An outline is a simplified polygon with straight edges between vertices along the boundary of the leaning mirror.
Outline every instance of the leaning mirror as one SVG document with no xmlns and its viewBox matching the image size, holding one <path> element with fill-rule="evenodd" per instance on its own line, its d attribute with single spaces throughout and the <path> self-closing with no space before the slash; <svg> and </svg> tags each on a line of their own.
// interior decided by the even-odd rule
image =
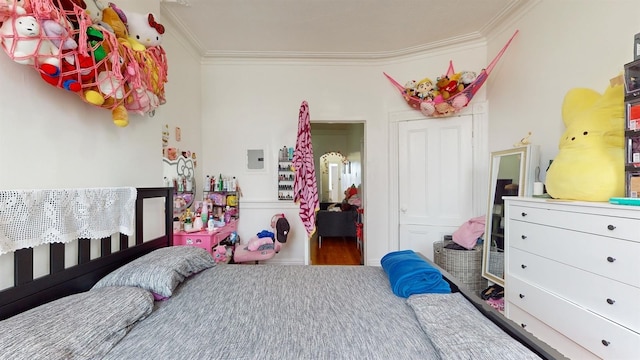
<svg viewBox="0 0 640 360">
<path fill-rule="evenodd" d="M 505 247 L 504 230 L 504 213 L 503 196 L 531 196 L 534 182 L 532 164 L 537 164 L 537 147 L 532 145 L 494 152 L 491 153 L 489 172 L 489 191 L 483 250 L 482 276 L 487 279 L 504 287 L 504 251 Z"/>
</svg>

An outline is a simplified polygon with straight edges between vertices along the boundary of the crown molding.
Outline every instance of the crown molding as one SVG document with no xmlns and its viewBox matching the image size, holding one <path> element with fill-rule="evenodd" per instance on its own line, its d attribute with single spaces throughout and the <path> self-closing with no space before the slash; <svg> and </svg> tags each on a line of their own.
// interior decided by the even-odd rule
<svg viewBox="0 0 640 360">
<path fill-rule="evenodd" d="M 188 26 L 176 16 L 172 8 L 178 0 L 163 0 L 161 4 L 161 11 L 175 26 L 182 35 L 199 54 L 203 63 L 209 63 L 213 61 L 256 60 L 302 61 L 306 62 L 313 61 L 325 62 L 333 60 L 339 62 L 356 62 L 360 64 L 368 61 L 389 60 L 435 52 L 447 51 L 453 48 L 463 47 L 473 43 L 486 43 L 489 39 L 502 31 L 520 18 L 542 0 L 513 0 L 508 7 L 498 14 L 479 31 L 421 45 L 397 50 L 380 52 L 307 52 L 273 51 L 219 51 L 207 50 L 194 33 L 190 31 Z"/>
</svg>

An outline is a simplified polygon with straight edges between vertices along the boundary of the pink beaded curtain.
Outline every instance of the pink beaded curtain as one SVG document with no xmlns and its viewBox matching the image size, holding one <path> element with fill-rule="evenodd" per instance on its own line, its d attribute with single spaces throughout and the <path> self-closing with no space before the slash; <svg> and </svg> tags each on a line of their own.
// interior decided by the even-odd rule
<svg viewBox="0 0 640 360">
<path fill-rule="evenodd" d="M 294 186 L 294 201 L 300 205 L 299 215 L 310 238 L 315 231 L 315 223 L 316 213 L 319 209 L 319 203 L 313 153 L 311 138 L 309 109 L 307 101 L 303 101 L 299 110 L 298 129 L 297 138 L 292 165 L 295 171 Z"/>
</svg>

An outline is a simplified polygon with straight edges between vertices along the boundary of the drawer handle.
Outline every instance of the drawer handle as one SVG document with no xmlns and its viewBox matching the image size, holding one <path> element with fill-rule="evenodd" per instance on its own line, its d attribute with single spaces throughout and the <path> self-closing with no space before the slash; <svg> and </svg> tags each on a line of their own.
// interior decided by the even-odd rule
<svg viewBox="0 0 640 360">
<path fill-rule="evenodd" d="M 608 304 L 613 305 L 615 302 L 615 300 L 608 298 L 607 297 L 606 301 Z"/>
<path fill-rule="evenodd" d="M 521 235 L 521 237 L 524 241 L 527 237 L 526 235 Z"/>
<path fill-rule="evenodd" d="M 525 297 L 525 295 L 523 294 L 519 294 L 519 296 L 521 299 Z"/>
<path fill-rule="evenodd" d="M 608 258 L 607 256 L 607 261 L 611 263 L 613 263 L 616 259 L 610 256 Z"/>
<path fill-rule="evenodd" d="M 610 224 L 610 225 L 607 226 L 607 229 L 609 230 L 613 230 L 617 227 L 615 226 Z"/>
<path fill-rule="evenodd" d="M 521 327 L 524 328 L 526 328 L 527 325 L 523 323 L 521 323 Z"/>
<path fill-rule="evenodd" d="M 527 213 L 523 212 L 521 214 L 522 217 L 526 217 L 527 215 Z"/>
<path fill-rule="evenodd" d="M 604 346 L 609 346 L 610 342 L 606 340 L 603 339 L 601 342 Z"/>
<path fill-rule="evenodd" d="M 527 266 L 528 265 L 522 264 L 521 267 L 523 269 L 525 269 Z"/>
</svg>

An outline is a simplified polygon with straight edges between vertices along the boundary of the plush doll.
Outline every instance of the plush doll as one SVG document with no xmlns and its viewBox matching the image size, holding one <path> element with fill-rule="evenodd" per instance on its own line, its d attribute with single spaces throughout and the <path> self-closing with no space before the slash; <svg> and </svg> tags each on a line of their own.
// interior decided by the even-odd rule
<svg viewBox="0 0 640 360">
<path fill-rule="evenodd" d="M 435 106 L 433 102 L 427 101 L 425 101 L 420 103 L 420 111 L 426 116 L 431 116 L 434 114 L 435 110 Z"/>
<path fill-rule="evenodd" d="M 14 61 L 24 65 L 37 65 L 44 70 L 44 72 L 52 76 L 56 76 L 60 68 L 59 49 L 49 40 L 41 36 L 41 28 L 39 23 L 34 16 L 27 15 L 23 15 L 27 13 L 21 6 L 15 6 L 16 14 L 17 15 L 3 22 L 0 28 L 0 40 L 6 52 L 12 57 Z"/>
<path fill-rule="evenodd" d="M 445 75 L 438 78 L 436 84 L 437 89 L 442 96 L 444 100 L 446 100 L 453 96 L 462 90 L 463 86 L 458 84 L 457 80 L 452 80 L 449 76 Z"/>
<path fill-rule="evenodd" d="M 461 71 L 459 82 L 463 87 L 464 88 L 468 87 L 477 77 L 476 73 L 472 71 L 463 71 L 462 73 Z"/>
<path fill-rule="evenodd" d="M 409 80 L 404 86 L 405 91 L 405 95 L 410 96 L 414 96 L 415 94 L 415 90 L 417 83 L 415 80 Z"/>
<path fill-rule="evenodd" d="M 161 44 L 163 35 L 165 31 L 164 26 L 156 22 L 155 16 L 151 13 L 143 14 L 132 12 L 126 13 L 127 19 L 127 27 L 130 37 L 143 45 L 147 48 L 154 46 L 158 46 Z"/>
<path fill-rule="evenodd" d="M 90 18 L 93 24 L 97 25 L 110 32 L 114 32 L 110 25 L 106 23 L 102 20 L 104 8 L 105 9 L 108 7 L 103 1 L 99 0 L 86 0 L 85 3 L 86 4 L 85 11 Z"/>
<path fill-rule="evenodd" d="M 421 99 L 426 100 L 432 100 L 433 98 L 434 85 L 432 81 L 428 78 L 424 78 L 417 83 L 415 87 L 415 95 Z"/>
<path fill-rule="evenodd" d="M 222 245 L 218 245 L 214 249 L 213 254 L 214 260 L 216 263 L 225 262 L 227 261 L 227 251 L 226 247 Z"/>
<path fill-rule="evenodd" d="M 546 177 L 546 190 L 552 198 L 589 201 L 607 201 L 612 197 L 624 197 L 624 98 L 622 85 L 609 86 L 602 95 L 592 89 L 580 88 L 572 89 L 566 94 L 562 106 L 562 117 L 566 129 L 559 142 L 559 152 L 549 168 Z"/>
<path fill-rule="evenodd" d="M 41 27 L 45 34 L 49 39 L 60 51 L 76 49 L 78 46 L 77 42 L 70 36 L 68 29 L 73 25 L 65 19 L 61 20 L 65 23 L 63 24 L 55 20 L 47 19 L 42 21 Z"/>
</svg>

